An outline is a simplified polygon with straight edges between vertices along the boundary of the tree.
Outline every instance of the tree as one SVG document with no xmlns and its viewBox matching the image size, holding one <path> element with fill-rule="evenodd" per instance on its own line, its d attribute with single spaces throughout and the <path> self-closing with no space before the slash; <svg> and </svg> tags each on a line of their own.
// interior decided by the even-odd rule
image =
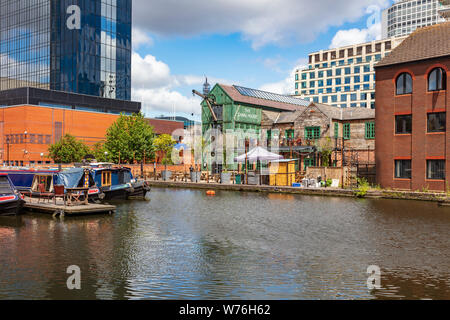
<svg viewBox="0 0 450 320">
<path fill-rule="evenodd" d="M 92 148 L 92 153 L 97 161 L 102 162 L 109 162 L 109 152 L 107 151 L 103 142 L 97 142 Z"/>
<path fill-rule="evenodd" d="M 118 120 L 108 129 L 104 148 L 109 154 L 109 158 L 118 164 L 119 160 L 123 163 L 133 163 L 136 159 L 139 163 L 145 159 L 151 159 L 154 155 L 153 141 L 155 136 L 152 128 L 145 119 L 143 114 L 140 113 L 129 116 L 121 114 Z"/>
<path fill-rule="evenodd" d="M 171 158 L 173 147 L 176 143 L 176 142 L 172 137 L 172 136 L 167 134 L 163 134 L 159 136 L 154 140 L 154 144 L 155 150 L 163 155 L 162 164 L 166 165 L 166 169 L 167 169 L 167 165 L 171 163 Z"/>
<path fill-rule="evenodd" d="M 325 167 L 329 167 L 331 163 L 330 163 L 332 152 L 333 154 L 333 143 L 330 137 L 328 137 L 324 139 L 319 143 L 319 149 L 321 153 L 322 161 L 322 165 Z"/>
<path fill-rule="evenodd" d="M 79 162 L 89 153 L 89 149 L 87 145 L 83 142 L 78 140 L 73 136 L 67 133 L 61 140 L 50 146 L 48 150 L 50 158 L 52 158 L 55 163 L 65 164 Z"/>
</svg>

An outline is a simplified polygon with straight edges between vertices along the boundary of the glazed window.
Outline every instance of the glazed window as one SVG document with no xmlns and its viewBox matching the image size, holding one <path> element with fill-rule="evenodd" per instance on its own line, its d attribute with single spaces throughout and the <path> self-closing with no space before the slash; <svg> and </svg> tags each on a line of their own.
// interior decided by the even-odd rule
<svg viewBox="0 0 450 320">
<path fill-rule="evenodd" d="M 445 160 L 428 160 L 427 163 L 427 179 L 430 180 L 445 180 L 446 175 L 445 173 L 446 169 Z"/>
<path fill-rule="evenodd" d="M 400 179 L 411 179 L 412 165 L 412 161 L 410 160 L 396 160 L 395 163 L 395 178 Z"/>
<path fill-rule="evenodd" d="M 434 68 L 430 73 L 428 79 L 428 89 L 429 91 L 433 91 L 446 90 L 446 72 L 441 68 Z"/>
<path fill-rule="evenodd" d="M 408 73 L 403 73 L 397 78 L 396 85 L 396 89 L 397 95 L 411 94 L 412 92 L 413 85 L 412 84 L 412 78 L 410 74 Z"/>
<path fill-rule="evenodd" d="M 102 174 L 102 186 L 111 186 L 111 172 L 105 171 L 103 171 Z"/>
<path fill-rule="evenodd" d="M 412 115 L 399 115 L 401 116 L 396 116 L 396 134 L 411 134 L 412 132 Z"/>
<path fill-rule="evenodd" d="M 429 113 L 428 115 L 427 128 L 428 133 L 446 132 L 446 114 L 445 112 L 441 112 L 439 113 Z"/>
</svg>

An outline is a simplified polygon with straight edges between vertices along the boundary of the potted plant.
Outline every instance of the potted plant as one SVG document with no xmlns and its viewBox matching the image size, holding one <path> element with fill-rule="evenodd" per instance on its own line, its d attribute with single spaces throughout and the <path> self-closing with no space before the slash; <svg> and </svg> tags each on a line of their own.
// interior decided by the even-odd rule
<svg viewBox="0 0 450 320">
<path fill-rule="evenodd" d="M 171 165 L 171 159 L 173 147 L 175 145 L 175 141 L 172 137 L 171 135 L 164 134 L 159 136 L 154 140 L 155 150 L 163 156 L 161 163 L 165 166 L 165 170 L 163 171 L 162 172 L 162 177 L 163 181 L 169 181 L 172 176 L 172 172 L 168 170 L 167 169 L 167 165 Z"/>
</svg>

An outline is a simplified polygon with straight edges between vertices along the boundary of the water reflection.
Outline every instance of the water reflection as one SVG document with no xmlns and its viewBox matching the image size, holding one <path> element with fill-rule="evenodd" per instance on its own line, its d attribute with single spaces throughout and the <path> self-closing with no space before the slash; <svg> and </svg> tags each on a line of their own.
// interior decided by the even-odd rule
<svg viewBox="0 0 450 320">
<path fill-rule="evenodd" d="M 200 191 L 154 189 L 151 202 L 119 203 L 117 215 L 58 219 L 40 215 L 29 215 L 18 218 L 0 218 L 0 299 L 368 299 L 405 298 L 410 299 L 449 298 L 449 279 L 450 245 L 447 239 L 450 229 L 450 217 L 448 209 L 438 207 L 432 203 L 378 200 L 357 200 L 349 199 L 220 192 L 212 199 Z M 70 291 L 66 289 L 66 268 L 71 265 L 78 265 L 82 271 L 82 291 Z M 367 291 L 367 267 L 374 264 L 381 266 L 383 290 L 372 292 Z"/>
</svg>

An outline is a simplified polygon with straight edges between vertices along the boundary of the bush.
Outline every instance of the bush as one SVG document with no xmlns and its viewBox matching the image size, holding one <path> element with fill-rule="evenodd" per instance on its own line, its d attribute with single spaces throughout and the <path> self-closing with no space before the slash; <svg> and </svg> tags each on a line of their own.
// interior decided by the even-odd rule
<svg viewBox="0 0 450 320">
<path fill-rule="evenodd" d="M 364 198 L 367 194 L 370 188 L 370 186 L 366 178 L 358 178 L 358 191 L 355 192 L 356 197 L 360 198 Z"/>
</svg>

